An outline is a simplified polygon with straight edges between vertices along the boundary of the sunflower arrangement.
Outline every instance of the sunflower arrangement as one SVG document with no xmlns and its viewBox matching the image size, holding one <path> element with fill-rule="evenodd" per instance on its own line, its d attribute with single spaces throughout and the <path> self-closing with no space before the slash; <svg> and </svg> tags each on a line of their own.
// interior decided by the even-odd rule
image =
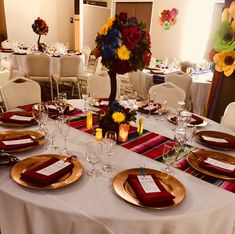
<svg viewBox="0 0 235 234">
<path fill-rule="evenodd" d="M 229 7 L 224 8 L 222 15 L 222 21 L 219 26 L 217 31 L 215 33 L 213 39 L 213 48 L 210 53 L 209 55 L 210 59 L 214 61 L 215 65 L 215 70 L 219 72 L 223 72 L 225 76 L 231 76 L 235 69 L 235 13 L 235 1 L 233 1 Z"/>
<path fill-rule="evenodd" d="M 120 124 L 125 124 L 123 123 L 130 124 L 131 121 L 135 122 L 136 120 L 136 112 L 135 110 L 131 110 L 120 105 L 118 102 L 114 101 L 110 106 L 106 106 L 100 110 L 99 110 L 98 114 L 99 118 L 99 122 L 100 128 L 104 129 L 103 130 L 103 132 L 104 134 L 106 130 L 118 131 L 118 128 Z"/>
<path fill-rule="evenodd" d="M 150 45 L 150 37 L 149 33 L 144 30 L 146 26 L 144 22 L 138 23 L 137 19 L 133 17 L 128 18 L 128 15 L 123 12 L 113 17 L 108 19 L 107 23 L 103 25 L 97 35 L 96 40 L 96 47 L 95 51 L 96 57 L 102 55 L 102 64 L 107 68 L 113 72 L 118 74 L 122 74 L 133 71 L 142 70 L 147 66 L 148 66 L 151 58 Z"/>
</svg>

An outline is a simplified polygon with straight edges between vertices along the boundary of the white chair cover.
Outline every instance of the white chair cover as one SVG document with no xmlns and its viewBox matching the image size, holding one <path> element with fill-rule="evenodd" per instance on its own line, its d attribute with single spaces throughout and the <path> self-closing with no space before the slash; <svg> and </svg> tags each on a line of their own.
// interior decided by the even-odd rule
<svg viewBox="0 0 235 234">
<path fill-rule="evenodd" d="M 91 96 L 97 98 L 108 98 L 110 94 L 111 89 L 110 86 L 110 79 L 108 75 L 107 76 L 103 76 L 95 74 L 95 75 L 92 76 L 87 80 L 88 88 L 89 91 Z M 117 86 L 116 99 L 118 99 L 120 95 L 120 88 L 119 79 L 117 79 Z"/>
<path fill-rule="evenodd" d="M 72 85 L 77 85 L 79 97 L 80 95 L 80 89 L 78 81 L 79 76 L 80 64 L 81 60 L 80 56 L 75 56 L 65 55 L 61 57 L 60 62 L 60 74 L 53 74 L 52 77 L 55 81 L 57 86 L 57 94 L 59 91 L 59 84 L 63 83 L 64 82 L 68 83 L 72 83 Z"/>
<path fill-rule="evenodd" d="M 131 84 L 134 91 L 136 91 L 139 99 L 143 99 L 143 100 L 147 99 L 148 93 L 146 93 L 143 87 L 143 82 L 142 84 L 143 80 L 142 73 L 141 71 L 136 71 L 138 72 L 133 72 L 129 73 L 130 81 Z"/>
<path fill-rule="evenodd" d="M 185 91 L 174 84 L 170 82 L 166 82 L 161 84 L 152 86 L 149 91 L 150 98 L 153 100 L 161 99 L 161 100 L 163 99 L 167 101 L 167 106 L 175 108 L 179 107 L 178 106 L 178 101 L 185 101 L 186 96 Z"/>
<path fill-rule="evenodd" d="M 225 126 L 235 131 L 235 122 L 234 118 L 235 116 L 235 102 L 233 102 L 229 104 L 228 105 L 225 110 L 224 114 L 221 119 L 221 122 L 220 123 Z"/>
<path fill-rule="evenodd" d="M 188 111 L 192 110 L 192 102 L 191 91 L 192 81 L 192 77 L 188 76 L 186 73 L 179 71 L 175 72 L 173 72 L 166 75 L 165 78 L 165 82 L 170 82 L 176 85 L 185 91 L 186 95 L 185 101 L 185 105 Z"/>
<path fill-rule="evenodd" d="M 36 82 L 27 78 L 23 77 L 16 77 L 12 79 L 6 84 L 6 85 L 1 88 L 1 93 L 4 104 L 6 108 L 6 110 L 10 110 L 22 105 L 24 105 L 36 103 L 41 102 L 41 89 L 40 85 Z"/>
<path fill-rule="evenodd" d="M 33 80 L 40 82 L 48 82 L 50 83 L 51 91 L 51 99 L 53 99 L 53 94 L 52 79 L 50 75 L 50 60 L 49 56 L 46 55 L 41 53 L 31 53 L 33 54 L 28 54 L 27 57 L 28 73 L 28 77 Z"/>
</svg>

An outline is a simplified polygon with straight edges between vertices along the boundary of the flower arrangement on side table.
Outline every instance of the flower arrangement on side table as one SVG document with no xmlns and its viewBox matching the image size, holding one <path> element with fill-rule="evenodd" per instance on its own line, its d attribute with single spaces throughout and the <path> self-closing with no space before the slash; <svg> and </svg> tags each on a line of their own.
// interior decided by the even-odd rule
<svg viewBox="0 0 235 234">
<path fill-rule="evenodd" d="M 35 33 L 39 35 L 38 42 L 37 41 L 38 46 L 38 50 L 43 52 L 44 48 L 45 50 L 45 45 L 44 43 L 40 43 L 41 35 L 47 35 L 48 31 L 48 27 L 49 28 L 47 24 L 44 20 L 39 17 L 34 21 L 33 25 L 32 23 L 32 28 Z"/>
<path fill-rule="evenodd" d="M 116 96 L 116 74 L 122 74 L 133 71 L 142 70 L 148 66 L 151 58 L 150 45 L 150 37 L 149 33 L 144 30 L 146 26 L 144 22 L 138 23 L 136 17 L 132 17 L 128 18 L 128 15 L 123 12 L 113 17 L 108 19 L 108 21 L 101 29 L 98 33 L 96 39 L 96 48 L 94 53 L 97 57 L 102 55 L 102 64 L 109 70 L 109 74 L 111 83 L 111 92 L 109 98 L 110 102 L 114 101 Z"/>
</svg>

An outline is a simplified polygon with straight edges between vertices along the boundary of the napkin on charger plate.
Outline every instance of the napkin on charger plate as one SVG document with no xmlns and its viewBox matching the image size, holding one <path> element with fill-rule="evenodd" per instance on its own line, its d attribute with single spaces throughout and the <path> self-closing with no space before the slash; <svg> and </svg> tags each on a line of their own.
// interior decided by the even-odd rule
<svg viewBox="0 0 235 234">
<path fill-rule="evenodd" d="M 148 206 L 152 206 L 152 207 L 161 205 L 168 204 L 172 203 L 175 196 L 168 192 L 154 174 L 151 174 L 147 176 L 151 176 L 154 182 L 160 191 L 158 192 L 150 192 L 146 193 L 140 182 L 138 178 L 138 175 L 134 174 L 129 174 L 127 180 L 131 186 L 140 202 L 144 205 Z"/>
<path fill-rule="evenodd" d="M 72 162 L 62 160 L 55 157 L 53 157 L 48 160 L 42 163 L 37 166 L 27 170 L 21 173 L 21 178 L 26 181 L 38 184 L 42 186 L 46 186 L 57 181 L 73 169 L 74 165 Z"/>
<path fill-rule="evenodd" d="M 2 115 L 1 114 L 0 120 L 5 123 L 12 123 L 25 124 L 36 123 L 35 119 L 33 118 L 32 113 L 30 116 L 27 112 L 27 115 L 22 114 L 22 112 L 17 112 L 18 111 L 14 112 L 7 112 Z"/>
<path fill-rule="evenodd" d="M 197 125 L 203 123 L 203 119 L 201 117 L 194 114 L 192 114 L 190 124 L 193 125 Z"/>
<path fill-rule="evenodd" d="M 35 146 L 39 144 L 39 142 L 31 137 L 30 135 L 20 135 L 22 136 L 17 136 L 9 138 L 4 139 L 0 139 L 0 150 L 14 150 L 27 147 Z"/>
<path fill-rule="evenodd" d="M 207 145 L 213 147 L 217 147 L 230 148 L 232 148 L 230 149 L 235 148 L 235 136 L 232 140 L 232 138 L 222 138 L 210 136 L 207 136 L 201 135 L 199 138 L 201 142 Z"/>
<path fill-rule="evenodd" d="M 226 163 L 221 162 L 217 160 L 206 157 L 208 158 L 203 159 L 205 160 L 199 162 L 199 166 L 202 168 L 212 172 L 222 174 L 231 177 L 235 178 L 235 165 L 233 165 Z M 232 168 L 230 169 L 222 166 L 225 165 L 227 164 L 227 166 L 232 166 Z M 209 160 L 209 162 L 207 161 L 208 159 L 213 160 L 210 162 Z M 222 165 L 219 164 L 222 163 Z M 214 162 L 216 163 L 213 163 Z"/>
<path fill-rule="evenodd" d="M 154 104 L 152 108 L 150 110 L 148 104 L 144 104 L 146 105 L 140 106 L 139 105 L 138 110 L 143 113 L 148 114 L 149 114 L 149 110 L 151 115 L 152 114 L 153 114 L 161 107 L 160 104 Z"/>
</svg>

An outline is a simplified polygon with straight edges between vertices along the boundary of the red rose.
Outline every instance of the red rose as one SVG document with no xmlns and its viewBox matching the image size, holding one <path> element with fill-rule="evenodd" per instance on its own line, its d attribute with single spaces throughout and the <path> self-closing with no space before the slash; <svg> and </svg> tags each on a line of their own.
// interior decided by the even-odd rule
<svg viewBox="0 0 235 234">
<path fill-rule="evenodd" d="M 137 27 L 132 27 L 128 28 L 124 28 L 122 32 L 122 38 L 124 43 L 128 49 L 133 50 L 140 40 L 141 38 L 141 33 L 138 29 Z"/>
<path fill-rule="evenodd" d="M 161 16 L 162 22 L 167 21 L 169 21 L 171 17 L 170 10 L 163 10 L 163 12 L 161 12 Z"/>
<path fill-rule="evenodd" d="M 147 52 L 145 52 L 143 58 L 144 56 L 143 62 L 144 60 L 144 65 L 145 67 L 148 66 L 151 59 L 151 53 Z"/>
<path fill-rule="evenodd" d="M 122 11 L 119 15 L 120 20 L 122 21 L 126 21 L 127 19 L 127 13 L 123 12 Z"/>
</svg>

